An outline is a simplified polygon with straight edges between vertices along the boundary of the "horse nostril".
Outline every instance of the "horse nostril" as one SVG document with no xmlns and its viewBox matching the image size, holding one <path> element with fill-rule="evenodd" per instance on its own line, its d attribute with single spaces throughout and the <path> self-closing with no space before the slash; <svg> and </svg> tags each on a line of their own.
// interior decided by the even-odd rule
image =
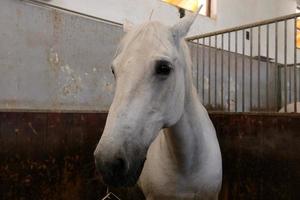
<svg viewBox="0 0 300 200">
<path fill-rule="evenodd" d="M 118 158 L 114 160 L 111 164 L 111 171 L 115 174 L 123 174 L 127 171 L 126 162 L 123 158 Z"/>
</svg>

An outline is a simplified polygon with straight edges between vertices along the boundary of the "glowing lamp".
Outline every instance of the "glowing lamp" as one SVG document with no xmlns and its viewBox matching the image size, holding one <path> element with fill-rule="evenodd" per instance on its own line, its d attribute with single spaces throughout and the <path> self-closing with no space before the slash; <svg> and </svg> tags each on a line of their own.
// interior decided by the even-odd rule
<svg viewBox="0 0 300 200">
<path fill-rule="evenodd" d="M 206 15 L 207 15 L 207 0 L 162 0 L 162 1 L 170 4 L 179 8 L 190 11 L 195 12 L 196 12 L 201 5 L 203 5 L 203 6 L 199 14 Z"/>
</svg>

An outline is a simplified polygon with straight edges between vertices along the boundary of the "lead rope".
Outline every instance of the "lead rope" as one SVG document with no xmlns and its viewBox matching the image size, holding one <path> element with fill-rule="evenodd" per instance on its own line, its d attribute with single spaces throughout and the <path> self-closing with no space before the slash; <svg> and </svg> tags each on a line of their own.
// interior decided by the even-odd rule
<svg viewBox="0 0 300 200">
<path fill-rule="evenodd" d="M 105 196 L 100 200 L 112 200 L 116 199 L 117 200 L 121 200 L 118 196 L 113 193 L 109 191 L 109 187 L 107 187 L 106 196 Z"/>
</svg>

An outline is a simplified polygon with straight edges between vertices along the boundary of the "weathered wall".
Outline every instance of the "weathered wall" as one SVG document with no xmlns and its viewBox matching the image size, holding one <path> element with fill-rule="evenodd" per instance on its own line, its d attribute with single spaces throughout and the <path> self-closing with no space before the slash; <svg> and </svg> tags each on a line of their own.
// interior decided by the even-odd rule
<svg viewBox="0 0 300 200">
<path fill-rule="evenodd" d="M 29 5 L 17 0 L 0 0 L 0 7 L 0 109 L 26 109 L 77 110 L 96 110 L 100 111 L 107 110 L 112 99 L 113 87 L 112 77 L 110 69 L 110 65 L 117 45 L 123 33 L 121 27 L 116 25 L 90 19 L 56 10 Z"/>
<path fill-rule="evenodd" d="M 296 12 L 296 0 L 211 0 L 216 2 L 216 17 L 210 18 L 200 15 L 190 30 L 189 35 L 196 35 L 224 29 L 273 18 L 294 13 Z M 158 0 L 125 0 L 121 1 L 117 0 L 84 0 L 50 0 L 46 3 L 77 11 L 121 23 L 123 23 L 126 19 L 136 24 L 139 24 L 149 20 L 149 16 L 152 14 L 152 20 L 157 20 L 167 25 L 172 25 L 178 21 L 178 12 L 176 8 Z M 288 63 L 293 63 L 293 46 L 294 37 L 293 22 L 291 21 L 288 25 L 287 38 L 288 36 L 288 49 L 292 49 L 292 51 L 288 53 Z M 283 50 L 284 43 L 283 24 L 279 23 L 279 33 L 278 37 L 279 41 L 279 62 L 283 63 L 284 48 Z M 265 41 L 266 29 L 262 26 L 261 43 L 261 55 L 266 55 Z M 274 36 L 274 26 L 270 26 L 270 44 L 271 50 L 275 49 Z M 255 29 L 253 37 L 254 42 L 253 55 L 257 56 L 258 52 L 257 49 L 258 39 Z M 246 54 L 249 54 L 250 41 L 246 40 Z M 275 52 L 270 51 L 270 57 L 274 58 Z M 242 43 L 240 41 L 239 48 L 240 49 Z M 300 54 L 297 59 L 300 60 Z M 38 0 L 44 2 L 46 0 Z M 232 39 L 232 46 L 234 44 Z"/>
<path fill-rule="evenodd" d="M 122 26 L 95 20 L 54 9 L 29 5 L 17 0 L 1 0 L 0 5 L 0 58 L 0 109 L 74 110 L 86 110 L 107 111 L 112 100 L 114 84 L 110 69 L 110 64 L 113 58 L 115 50 L 123 33 Z M 234 65 L 235 59 L 232 53 L 230 62 L 231 62 L 230 98 L 232 103 L 231 110 L 237 105 L 239 111 L 241 111 L 242 94 L 241 71 L 241 63 L 242 57 L 238 55 L 238 103 L 234 102 Z M 202 84 L 202 48 L 198 48 L 199 58 L 199 94 L 202 100 L 202 91 L 205 87 L 205 94 L 204 104 L 208 105 L 208 59 L 205 59 L 205 85 Z M 270 64 L 269 95 L 270 107 L 276 109 L 278 92 L 276 86 L 276 72 Z M 211 97 L 213 105 L 221 103 L 220 79 L 221 61 L 221 51 L 217 52 L 218 73 L 217 83 L 219 87 L 217 94 L 217 103 L 214 100 L 215 95 L 214 79 L 211 83 Z M 245 92 L 245 110 L 249 111 L 250 88 L 249 83 L 249 57 L 245 58 Z M 265 63 L 261 61 L 261 108 L 266 108 L 266 94 Z M 224 50 L 224 92 L 223 96 L 225 109 L 227 106 L 228 92 L 227 94 L 228 53 Z M 253 66 L 253 88 L 257 88 L 257 63 L 255 60 Z M 195 67 L 197 63 L 196 48 L 191 47 L 194 65 L 194 81 L 197 77 Z M 257 89 L 253 94 L 253 105 L 257 108 Z M 214 76 L 214 49 L 212 49 L 212 76 Z M 208 51 L 205 51 L 205 58 L 208 58 Z"/>
<path fill-rule="evenodd" d="M 106 187 L 97 176 L 94 169 L 93 153 L 103 130 L 107 114 L 93 113 L 40 113 L 20 112 L 16 113 L 6 112 L 0 112 L 0 199 L 15 199 L 32 200 L 39 199 L 80 200 L 98 200 L 105 196 Z M 298 200 L 300 196 L 299 183 L 300 175 L 299 171 L 300 165 L 300 141 L 299 134 L 300 126 L 300 115 L 251 115 L 229 114 L 210 114 L 216 129 L 222 153 L 223 165 L 223 187 L 219 199 L 241 200 L 245 199 L 266 200 L 270 199 L 283 200 Z M 141 193 L 136 190 L 112 190 L 124 200 L 129 199 L 143 200 Z"/>
<path fill-rule="evenodd" d="M 165 3 L 160 0 L 121 0 L 123 1 L 115 0 L 84 0 L 86 1 L 78 0 L 47 0 L 49 1 L 39 0 L 40 1 L 72 10 L 88 14 L 102 18 L 122 23 L 127 19 L 136 24 L 139 24 L 148 20 L 153 9 L 152 20 L 158 20 L 168 25 L 174 24 L 178 18 L 178 12 L 176 8 Z M 210 18 L 202 16 L 198 17 L 197 21 L 190 32 L 191 35 L 210 32 L 243 24 L 250 23 L 283 15 L 291 14 L 296 12 L 296 0 L 235 0 L 211 0 L 216 2 L 216 18 Z"/>
</svg>

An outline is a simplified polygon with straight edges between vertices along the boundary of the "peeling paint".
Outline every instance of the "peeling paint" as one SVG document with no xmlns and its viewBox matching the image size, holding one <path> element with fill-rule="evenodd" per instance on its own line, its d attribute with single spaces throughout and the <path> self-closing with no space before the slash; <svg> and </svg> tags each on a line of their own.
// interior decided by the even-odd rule
<svg viewBox="0 0 300 200">
<path fill-rule="evenodd" d="M 119 41 L 123 34 L 121 27 L 99 21 L 95 21 L 65 12 L 59 10 L 47 9 L 41 7 L 29 5 L 19 1 L 3 0 L 0 3 L 0 18 L 4 25 L 0 32 L 0 39 L 1 43 L 0 48 L 0 72 L 1 76 L 0 81 L 0 89 L 1 93 L 0 104 L 0 108 L 5 109 L 30 109 L 69 110 L 104 110 L 108 109 L 112 99 L 112 92 L 108 93 L 106 92 L 111 89 L 106 89 L 106 82 L 112 82 L 111 72 L 107 70 Z"/>
<path fill-rule="evenodd" d="M 35 135 L 39 135 L 38 134 L 34 127 L 33 127 L 31 122 L 28 122 L 28 125 L 32 131 Z"/>
<path fill-rule="evenodd" d="M 62 74 L 61 75 L 61 79 L 63 83 L 62 86 L 62 94 L 66 96 L 71 95 L 73 95 L 73 97 L 76 97 L 76 94 L 80 92 L 82 89 L 82 81 L 81 76 L 76 73 L 75 72 L 69 65 L 60 66 Z"/>
<path fill-rule="evenodd" d="M 56 72 L 59 70 L 59 66 L 60 60 L 57 52 L 52 48 L 50 48 L 48 55 L 48 62 L 53 70 Z"/>
</svg>

